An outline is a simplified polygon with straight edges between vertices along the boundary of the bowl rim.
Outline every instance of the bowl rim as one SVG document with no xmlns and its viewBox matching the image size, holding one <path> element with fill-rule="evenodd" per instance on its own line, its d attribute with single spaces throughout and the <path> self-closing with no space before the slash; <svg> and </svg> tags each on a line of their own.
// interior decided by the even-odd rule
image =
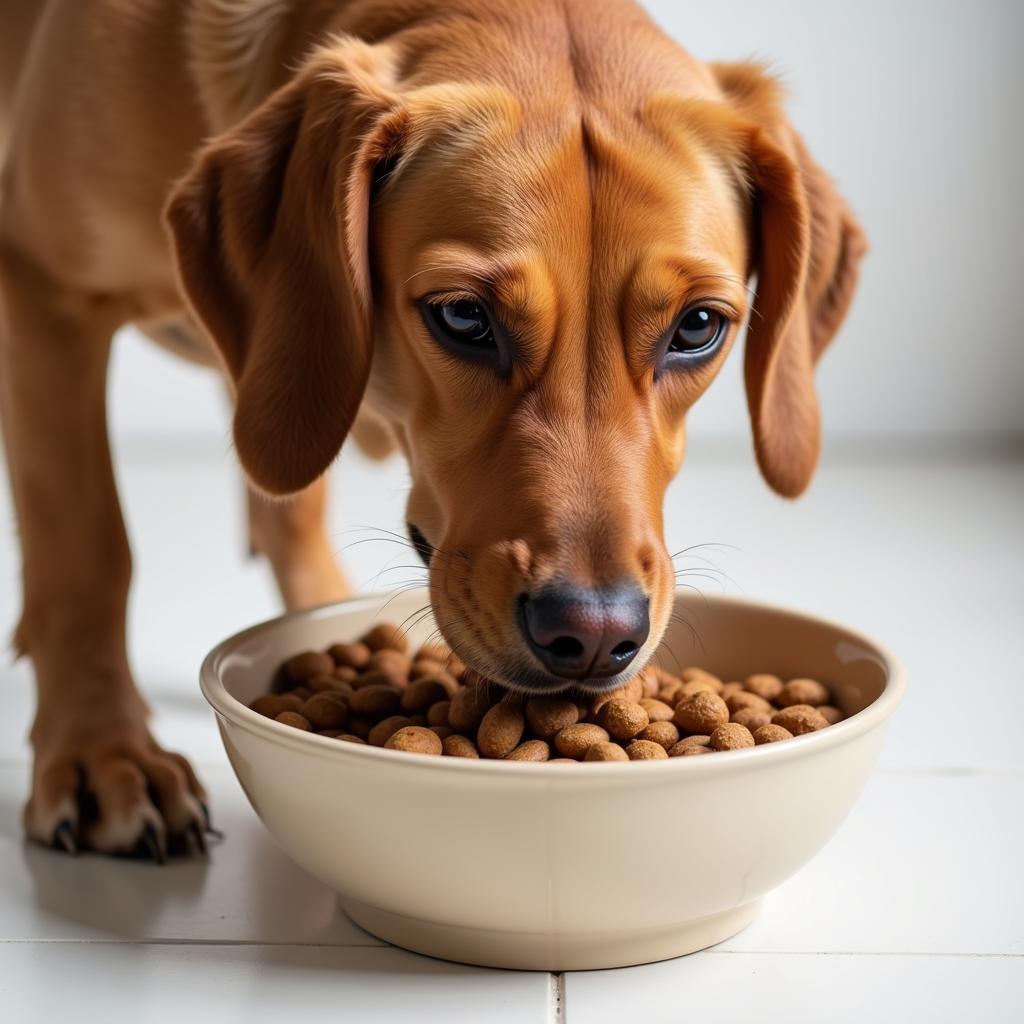
<svg viewBox="0 0 1024 1024">
<path fill-rule="evenodd" d="M 335 616 L 340 610 L 376 605 L 393 594 L 376 592 L 278 615 L 230 635 L 211 649 L 200 666 L 200 690 L 215 713 L 241 729 L 277 744 L 310 755 L 329 758 L 379 760 L 396 768 L 404 764 L 421 778 L 424 768 L 445 772 L 452 771 L 518 779 L 521 773 L 542 773 L 546 783 L 558 778 L 586 778 L 606 782 L 641 778 L 641 773 L 685 772 L 691 774 L 739 771 L 761 760 L 779 763 L 842 746 L 885 724 L 902 700 L 907 687 L 905 665 L 891 650 L 867 634 L 835 621 L 782 604 L 731 595 L 707 595 L 704 604 L 737 606 L 756 611 L 769 611 L 799 618 L 818 626 L 840 631 L 869 649 L 884 663 L 887 679 L 881 695 L 859 712 L 823 730 L 794 737 L 791 741 L 765 744 L 738 750 L 717 752 L 717 757 L 679 757 L 638 762 L 560 763 L 545 771 L 546 762 L 512 762 L 495 759 L 447 757 L 390 750 L 382 747 L 346 742 L 294 729 L 251 710 L 228 692 L 220 676 L 221 663 L 243 642 L 268 630 L 282 628 L 290 622 Z"/>
</svg>

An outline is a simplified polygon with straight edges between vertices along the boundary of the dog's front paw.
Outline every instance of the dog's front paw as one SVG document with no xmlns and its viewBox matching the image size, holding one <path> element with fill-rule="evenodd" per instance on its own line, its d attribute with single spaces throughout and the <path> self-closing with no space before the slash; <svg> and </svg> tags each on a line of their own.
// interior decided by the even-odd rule
<svg viewBox="0 0 1024 1024">
<path fill-rule="evenodd" d="M 206 852 L 206 835 L 211 831 L 205 793 L 189 763 L 181 755 L 163 750 L 155 741 L 138 713 L 117 713 L 125 709 L 107 709 L 99 714 L 94 707 L 84 714 L 38 717 L 32 736 L 35 753 L 31 794 L 24 811 L 24 825 L 29 838 L 72 854 L 84 849 L 110 854 L 148 858 L 162 864 L 169 854 L 201 854 Z"/>
</svg>

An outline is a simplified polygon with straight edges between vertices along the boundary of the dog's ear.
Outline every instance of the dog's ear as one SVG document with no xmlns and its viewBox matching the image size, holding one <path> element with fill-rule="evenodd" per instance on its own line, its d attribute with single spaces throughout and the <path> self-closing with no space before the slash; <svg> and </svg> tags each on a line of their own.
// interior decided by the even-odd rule
<svg viewBox="0 0 1024 1024">
<path fill-rule="evenodd" d="M 192 308 L 218 348 L 235 390 L 234 441 L 242 466 L 256 487 L 276 496 L 300 490 L 323 473 L 338 453 L 360 404 L 372 360 L 371 289 L 368 250 L 369 213 L 375 169 L 398 149 L 404 122 L 401 109 L 387 85 L 388 63 L 384 49 L 340 40 L 311 57 L 294 78 L 236 126 L 207 144 L 172 194 L 165 211 L 183 289 Z"/>
<path fill-rule="evenodd" d="M 820 451 L 820 417 L 813 377 L 814 365 L 837 331 L 847 311 L 857 283 L 859 261 L 866 250 L 866 241 L 852 214 L 825 172 L 815 163 L 782 112 L 779 86 L 755 64 L 713 65 L 716 77 L 730 103 L 747 125 L 745 144 L 746 175 L 753 188 L 755 233 L 753 255 L 758 289 L 749 325 L 745 358 L 745 382 L 758 462 L 766 481 L 780 494 L 794 498 L 808 486 Z"/>
</svg>

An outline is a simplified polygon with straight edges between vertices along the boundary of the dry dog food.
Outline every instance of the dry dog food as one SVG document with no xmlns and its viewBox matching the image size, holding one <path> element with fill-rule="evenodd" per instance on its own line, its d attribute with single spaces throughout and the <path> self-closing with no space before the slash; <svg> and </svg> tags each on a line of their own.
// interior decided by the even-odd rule
<svg viewBox="0 0 1024 1024">
<path fill-rule="evenodd" d="M 469 670 L 444 644 L 432 643 L 411 654 L 403 634 L 395 625 L 379 624 L 356 641 L 294 655 L 281 666 L 272 691 L 253 700 L 251 709 L 280 723 L 343 742 L 367 744 L 405 752 L 462 758 L 555 763 L 650 760 L 710 754 L 782 741 L 833 725 L 844 717 L 826 684 L 805 677 L 787 680 L 765 673 L 725 682 L 704 668 L 688 667 L 676 675 L 650 665 L 622 689 L 597 695 L 568 694 L 532 697 L 510 693 Z"/>
</svg>

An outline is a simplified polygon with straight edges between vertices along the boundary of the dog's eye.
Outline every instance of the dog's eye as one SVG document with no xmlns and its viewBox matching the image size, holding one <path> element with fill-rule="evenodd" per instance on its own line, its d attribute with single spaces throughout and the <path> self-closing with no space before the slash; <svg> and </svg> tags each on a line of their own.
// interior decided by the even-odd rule
<svg viewBox="0 0 1024 1024">
<path fill-rule="evenodd" d="M 669 352 L 688 354 L 701 353 L 711 349 L 720 339 L 728 322 L 725 316 L 710 307 L 694 307 L 683 314 L 674 331 L 668 347 Z"/>
<path fill-rule="evenodd" d="M 496 344 L 493 328 L 489 316 L 481 303 L 472 300 L 461 299 L 453 302 L 431 303 L 426 304 L 426 314 L 433 328 L 459 347 L 466 346 L 476 349 L 486 350 L 495 348 Z"/>
</svg>

